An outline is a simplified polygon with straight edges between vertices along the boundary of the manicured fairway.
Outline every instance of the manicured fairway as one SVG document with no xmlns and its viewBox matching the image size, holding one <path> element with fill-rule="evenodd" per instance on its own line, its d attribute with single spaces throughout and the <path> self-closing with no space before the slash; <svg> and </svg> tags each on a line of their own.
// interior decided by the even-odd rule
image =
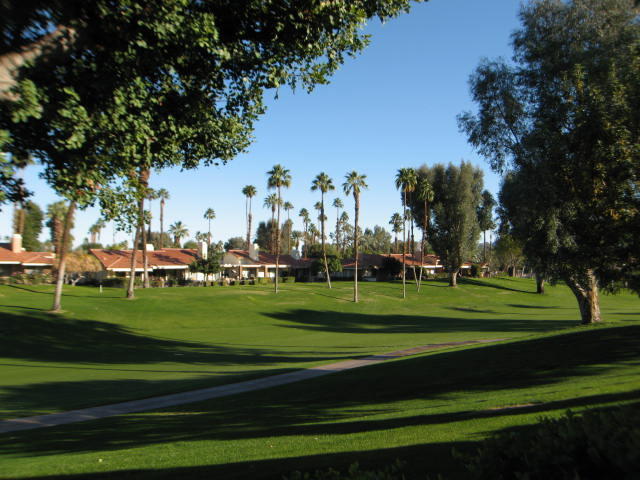
<svg viewBox="0 0 640 480">
<path fill-rule="evenodd" d="M 363 303 L 350 304 L 350 284 L 338 284 L 331 292 L 321 285 L 287 285 L 277 298 L 264 287 L 192 288 L 139 291 L 139 299 L 131 303 L 116 297 L 122 292 L 75 288 L 65 300 L 66 314 L 54 317 L 43 312 L 51 299 L 47 289 L 1 287 L 2 335 L 2 402 L 5 418 L 89 405 L 265 375 L 342 358 L 349 358 L 430 343 L 500 337 L 515 339 L 503 344 L 452 349 L 283 387 L 154 412 L 0 437 L 0 475 L 3 479 L 76 473 L 80 479 L 99 472 L 160 469 L 149 477 L 190 478 L 280 478 L 283 472 L 329 465 L 342 466 L 356 460 L 377 463 L 405 458 L 409 472 L 442 471 L 451 476 L 462 471 L 449 454 L 452 446 L 462 449 L 493 431 L 534 422 L 541 413 L 557 415 L 567 410 L 640 400 L 640 300 L 629 294 L 602 298 L 606 327 L 578 327 L 576 303 L 565 287 L 551 287 L 545 296 L 532 295 L 533 281 L 506 279 L 468 283 L 452 290 L 437 282 L 429 283 L 420 296 L 412 291 L 407 301 L 400 300 L 398 284 L 363 284 Z"/>
</svg>

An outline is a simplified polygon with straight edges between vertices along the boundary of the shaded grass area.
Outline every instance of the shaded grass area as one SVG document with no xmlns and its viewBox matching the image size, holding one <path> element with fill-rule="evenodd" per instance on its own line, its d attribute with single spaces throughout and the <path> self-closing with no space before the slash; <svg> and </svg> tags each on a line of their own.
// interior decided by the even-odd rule
<svg viewBox="0 0 640 480">
<path fill-rule="evenodd" d="M 0 417 L 6 418 L 54 412 L 229 383 L 335 361 L 430 344 L 491 338 L 512 338 L 574 327 L 579 318 L 573 297 L 565 287 L 548 287 L 546 296 L 534 295 L 535 283 L 527 279 L 506 279 L 483 280 L 465 279 L 458 289 L 449 289 L 443 281 L 427 281 L 419 294 L 410 285 L 408 300 L 401 300 L 401 286 L 393 283 L 363 283 L 361 304 L 351 303 L 352 283 L 338 281 L 330 291 L 322 284 L 283 284 L 281 293 L 275 296 L 269 286 L 155 289 L 138 291 L 136 301 L 125 301 L 122 290 L 106 289 L 101 295 L 96 288 L 67 287 L 63 300 L 64 314 L 47 314 L 53 288 L 30 286 L 0 286 Z M 603 298 L 603 315 L 614 323 L 626 324 L 638 321 L 638 298 L 630 295 Z"/>
<path fill-rule="evenodd" d="M 286 471 L 346 466 L 357 460 L 366 466 L 377 466 L 400 458 L 407 462 L 407 478 L 424 478 L 425 473 L 442 474 L 447 478 L 464 478 L 464 468 L 451 454 L 452 448 L 469 452 L 484 436 L 503 429 L 525 428 L 542 415 L 559 415 L 567 409 L 604 408 L 618 403 L 640 403 L 640 324 L 605 327 L 574 328 L 561 333 L 542 334 L 499 344 L 461 348 L 404 359 L 277 388 L 158 411 L 35 431 L 0 436 L 0 452 L 4 479 L 69 475 L 78 478 L 210 478 L 280 478 Z"/>
</svg>

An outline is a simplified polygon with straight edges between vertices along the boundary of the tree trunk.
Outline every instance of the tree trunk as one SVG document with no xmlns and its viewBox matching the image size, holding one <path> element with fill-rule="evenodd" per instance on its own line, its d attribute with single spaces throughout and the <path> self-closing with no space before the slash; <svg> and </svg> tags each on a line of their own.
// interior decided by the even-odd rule
<svg viewBox="0 0 640 480">
<path fill-rule="evenodd" d="M 143 288 L 150 288 L 150 284 L 148 264 L 147 243 L 147 238 L 145 230 L 143 226 L 142 233 L 142 241 L 143 247 L 142 251 L 143 255 L 143 265 L 144 279 Z"/>
<path fill-rule="evenodd" d="M 483 262 L 486 263 L 486 231 L 483 231 Z"/>
<path fill-rule="evenodd" d="M 59 252 L 59 260 L 54 297 L 52 308 L 53 313 L 61 310 L 61 298 L 65 273 L 66 268 L 67 252 L 66 246 L 70 232 L 71 225 L 73 221 L 76 205 L 76 201 L 71 201 L 68 208 L 64 223 L 61 244 L 62 247 Z"/>
<path fill-rule="evenodd" d="M 598 282 L 592 269 L 588 269 L 581 279 L 576 276 L 569 276 L 565 278 L 565 281 L 576 297 L 580 311 L 582 324 L 586 325 L 602 322 L 599 304 Z"/>
<path fill-rule="evenodd" d="M 538 273 L 535 274 L 536 280 L 536 293 L 540 294 L 544 294 L 545 293 L 545 289 L 544 285 L 545 279 L 543 275 Z"/>
<path fill-rule="evenodd" d="M 459 269 L 457 268 L 455 269 L 454 269 L 450 272 L 449 285 L 451 287 L 457 287 L 457 278 L 459 273 Z"/>
<path fill-rule="evenodd" d="M 403 299 L 406 298 L 406 264 L 405 266 L 407 236 L 406 233 L 406 191 L 404 191 L 403 212 L 403 241 L 402 264 L 402 273 L 403 295 Z"/>
<path fill-rule="evenodd" d="M 328 288 L 332 289 L 326 254 L 325 237 L 325 226 L 324 203 L 324 192 L 321 199 L 321 234 L 322 248 L 325 270 L 325 272 L 327 279 Z"/>
<path fill-rule="evenodd" d="M 280 223 L 280 206 L 281 200 L 280 191 L 280 187 L 278 187 L 278 194 L 277 217 L 276 228 L 275 232 L 276 240 L 276 261 L 275 284 L 275 292 L 277 295 L 279 284 L 279 267 L 280 245 L 280 233 L 279 229 Z"/>
<path fill-rule="evenodd" d="M 164 245 L 163 244 L 164 237 L 163 222 L 163 214 L 165 202 L 164 199 L 161 199 L 160 221 L 160 236 L 159 243 L 160 249 L 162 249 Z"/>
<path fill-rule="evenodd" d="M 139 219 L 136 227 L 132 249 L 131 257 L 130 270 L 130 274 L 127 291 L 127 298 L 131 299 L 135 298 L 135 292 L 134 294 L 135 284 L 136 262 L 137 245 L 139 241 L 140 235 L 140 230 L 145 228 L 144 227 L 141 219 Z"/>
<path fill-rule="evenodd" d="M 354 287 L 354 302 L 358 303 L 359 299 L 358 284 L 358 258 L 359 242 L 358 231 L 359 209 L 359 197 L 354 191 L 355 209 L 355 217 L 354 240 L 355 264 Z"/>
</svg>

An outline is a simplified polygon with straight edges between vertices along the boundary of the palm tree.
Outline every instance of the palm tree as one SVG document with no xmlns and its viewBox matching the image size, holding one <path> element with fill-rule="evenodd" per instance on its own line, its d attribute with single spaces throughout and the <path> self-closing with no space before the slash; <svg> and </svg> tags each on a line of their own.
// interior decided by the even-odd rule
<svg viewBox="0 0 640 480">
<path fill-rule="evenodd" d="M 311 223 L 310 222 L 308 229 L 310 237 L 310 241 L 311 245 L 315 245 L 317 243 L 317 239 L 320 233 L 315 224 Z"/>
<path fill-rule="evenodd" d="M 397 243 L 398 238 L 397 234 L 403 230 L 403 225 L 402 216 L 396 212 L 392 216 L 389 222 L 390 225 L 392 225 L 392 231 L 394 234 L 394 253 L 397 253 L 398 248 Z"/>
<path fill-rule="evenodd" d="M 151 201 L 159 199 L 158 195 L 158 191 L 151 188 L 149 188 L 147 194 L 146 198 L 149 202 L 148 220 L 148 224 L 147 237 L 150 238 L 151 236 L 151 222 L 152 216 Z"/>
<path fill-rule="evenodd" d="M 331 289 L 331 284 L 326 255 L 325 234 L 325 222 L 326 218 L 324 212 L 324 196 L 328 191 L 335 190 L 332 180 L 326 173 L 322 172 L 315 177 L 312 183 L 311 191 L 320 190 L 321 194 L 320 209 L 321 233 L 321 241 L 323 257 L 328 286 Z"/>
<path fill-rule="evenodd" d="M 336 218 L 336 225 L 335 238 L 337 250 L 340 251 L 340 209 L 344 208 L 344 204 L 340 198 L 335 198 L 332 205 L 336 208 L 337 215 Z"/>
<path fill-rule="evenodd" d="M 275 235 L 276 237 L 276 265 L 275 288 L 275 293 L 278 293 L 279 271 L 280 241 L 280 233 L 279 229 L 280 221 L 280 207 L 282 203 L 281 189 L 290 187 L 292 178 L 291 179 L 290 171 L 279 164 L 275 164 L 271 170 L 267 172 L 268 178 L 268 189 L 277 189 L 277 218 Z M 292 209 L 294 207 L 290 204 Z"/>
<path fill-rule="evenodd" d="M 287 249 L 287 253 L 290 254 L 291 252 L 291 241 L 292 227 L 292 223 L 290 219 L 290 212 L 294 207 L 294 206 L 291 202 L 287 201 L 283 203 L 283 208 L 287 213 L 287 243 L 288 241 Z"/>
<path fill-rule="evenodd" d="M 47 206 L 46 216 L 47 218 L 47 225 L 50 229 L 52 242 L 54 247 L 54 251 L 59 257 L 63 249 L 62 241 L 64 226 L 64 220 L 67 214 L 68 207 L 64 201 L 57 201 Z"/>
<path fill-rule="evenodd" d="M 90 242 L 94 244 L 98 242 L 100 238 L 100 236 L 101 230 L 105 228 L 105 223 L 103 219 L 99 219 L 95 224 L 91 225 L 91 226 L 88 231 L 90 235 Z"/>
<path fill-rule="evenodd" d="M 424 260 L 425 243 L 428 232 L 430 213 L 429 208 L 434 199 L 434 191 L 428 179 L 424 177 L 420 177 L 418 180 L 416 190 L 416 195 L 417 199 L 424 202 L 424 206 L 422 228 L 423 232 L 420 251 L 421 251 L 421 263 L 420 274 L 418 284 L 418 291 L 420 290 Z"/>
<path fill-rule="evenodd" d="M 343 190 L 346 196 L 353 194 L 355 207 L 354 232 L 355 273 L 354 278 L 354 302 L 358 303 L 358 236 L 358 226 L 360 203 L 360 194 L 361 190 L 368 188 L 365 180 L 367 176 L 359 174 L 355 171 L 345 174 L 345 181 L 343 184 Z"/>
<path fill-rule="evenodd" d="M 180 221 L 176 221 L 174 224 L 169 227 L 169 234 L 174 237 L 174 242 L 180 249 L 181 245 L 181 239 L 188 236 L 189 232 L 186 226 Z"/>
<path fill-rule="evenodd" d="M 301 232 L 296 230 L 291 232 L 291 237 L 294 242 L 295 247 L 298 252 L 299 252 L 300 241 L 303 237 L 303 232 Z"/>
<path fill-rule="evenodd" d="M 246 236 L 247 249 L 249 249 L 251 244 L 251 233 L 252 219 L 251 204 L 251 200 L 257 193 L 256 187 L 252 185 L 246 185 L 242 190 L 243 196 L 244 194 L 246 198 L 245 205 L 245 212 L 247 224 L 247 238 Z"/>
<path fill-rule="evenodd" d="M 271 219 L 270 242 L 269 249 L 271 254 L 275 252 L 274 248 L 275 246 L 274 235 L 275 227 L 274 229 L 275 216 L 278 203 L 278 198 L 277 194 L 269 194 L 264 200 L 263 207 L 271 209 Z"/>
<path fill-rule="evenodd" d="M 299 211 L 298 215 L 302 218 L 303 222 L 304 229 L 305 257 L 306 255 L 306 251 L 308 251 L 308 242 L 309 244 L 308 236 L 308 228 L 310 221 L 310 215 L 307 209 L 303 208 Z"/>
<path fill-rule="evenodd" d="M 164 236 L 163 222 L 164 214 L 164 209 L 166 200 L 170 199 L 169 193 L 166 189 L 162 188 L 156 192 L 157 199 L 160 199 L 160 236 L 159 245 L 161 250 L 164 246 L 163 244 Z"/>
<path fill-rule="evenodd" d="M 417 179 L 416 171 L 412 168 L 402 168 L 397 171 L 395 183 L 396 187 L 403 192 L 403 246 L 402 263 L 403 268 L 402 272 L 403 284 L 403 298 L 406 298 L 406 267 L 405 263 L 406 255 L 406 230 L 407 208 L 407 194 L 415 190 Z"/>
<path fill-rule="evenodd" d="M 343 255 L 346 248 L 347 242 L 347 237 L 346 233 L 348 228 L 350 228 L 348 224 L 349 216 L 347 212 L 343 211 L 340 216 L 339 220 L 340 224 L 341 238 L 341 252 Z"/>
<path fill-rule="evenodd" d="M 204 218 L 208 220 L 208 237 L 207 235 L 208 242 L 208 246 L 212 245 L 211 244 L 211 220 L 215 219 L 216 217 L 215 211 L 211 208 L 209 208 L 205 211 L 204 216 Z"/>
</svg>

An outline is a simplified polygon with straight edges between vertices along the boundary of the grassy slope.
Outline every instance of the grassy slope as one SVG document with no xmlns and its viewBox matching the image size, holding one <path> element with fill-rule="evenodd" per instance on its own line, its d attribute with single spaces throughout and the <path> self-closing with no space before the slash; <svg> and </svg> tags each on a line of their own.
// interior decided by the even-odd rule
<svg viewBox="0 0 640 480">
<path fill-rule="evenodd" d="M 101 295 L 94 288 L 67 288 L 63 303 L 64 315 L 47 315 L 51 300 L 51 287 L 0 287 L 0 417 L 9 418 L 114 402 L 230 382 L 342 359 L 432 343 L 484 338 L 509 338 L 576 325 L 577 309 L 574 300 L 564 287 L 554 287 L 543 297 L 531 293 L 533 282 L 504 279 L 487 282 L 486 286 L 468 284 L 456 290 L 447 288 L 444 283 L 429 282 L 419 295 L 410 287 L 408 301 L 401 301 L 399 284 L 362 284 L 362 302 L 356 305 L 351 302 L 351 284 L 339 283 L 330 291 L 323 285 L 283 285 L 283 292 L 276 296 L 265 286 L 139 290 L 136 301 L 126 301 L 119 290 L 107 290 Z M 624 319 L 637 308 L 637 300 L 629 295 L 604 300 L 607 319 Z"/>
<path fill-rule="evenodd" d="M 541 414 L 558 414 L 566 410 L 640 400 L 640 303 L 632 296 L 605 297 L 603 309 L 607 318 L 617 320 L 604 327 L 574 329 L 576 312 L 570 296 L 559 286 L 543 297 L 517 291 L 533 287 L 526 281 L 500 280 L 481 288 L 469 284 L 453 291 L 434 284 L 426 292 L 431 300 L 426 311 L 424 299 L 413 298 L 405 304 L 384 294 L 396 293 L 397 285 L 366 285 L 370 300 L 357 310 L 351 304 L 320 296 L 329 292 L 317 286 L 297 286 L 272 304 L 272 296 L 256 297 L 251 314 L 237 314 L 238 290 L 217 290 L 212 297 L 198 297 L 196 289 L 177 289 L 187 300 L 174 299 L 171 305 L 214 301 L 227 311 L 213 330 L 222 331 L 227 342 L 260 351 L 268 348 L 279 351 L 280 358 L 298 355 L 303 341 L 309 358 L 317 350 L 321 355 L 340 356 L 450 340 L 529 335 L 522 339 L 498 345 L 455 349 L 250 394 L 144 414 L 0 437 L 0 477 L 10 478 L 57 474 L 78 474 L 80 478 L 112 471 L 157 469 L 144 477 L 226 478 L 280 478 L 281 472 L 354 462 L 384 462 L 399 457 L 409 461 L 409 472 L 441 471 L 455 475 L 461 468 L 450 456 L 451 446 L 463 449 L 492 431 L 531 423 Z M 108 302 L 116 308 L 131 309 L 133 321 L 123 324 L 143 338 L 145 329 L 180 342 L 210 342 L 202 355 L 214 347 L 213 335 L 193 318 L 184 320 L 181 329 L 173 330 L 161 320 L 151 325 L 143 312 L 167 291 L 146 293 L 139 302 Z M 254 361 L 245 370 L 262 366 L 268 369 L 316 362 L 317 357 L 291 362 L 269 360 L 265 365 L 248 355 L 220 365 L 209 359 L 216 369 L 241 369 L 240 360 Z M 44 347 L 50 356 L 67 351 L 64 364 L 70 369 L 74 355 L 89 356 L 90 349 L 76 353 L 70 340 L 64 348 Z M 67 303 L 70 313 L 58 321 L 72 321 L 71 314 L 89 317 L 86 297 Z M 23 352 L 22 367 L 2 367 L 2 371 L 30 367 L 36 372 L 43 368 L 35 353 Z M 90 330 L 97 337 L 113 334 L 107 316 L 99 319 L 101 329 Z M 39 384 L 22 378 L 24 393 L 38 391 Z M 137 367 L 157 374 L 162 362 L 150 362 Z M 186 378 L 204 367 L 182 362 Z M 534 332 L 567 327 L 561 334 L 538 334 Z M 328 294 L 348 298 L 347 288 L 334 290 Z M 67 335 L 89 320 L 69 324 Z M 91 377 L 74 382 L 94 387 Z M 62 404 L 64 400 L 53 399 L 43 405 Z M 66 384 L 57 379 L 52 383 L 64 390 Z M 128 385 L 127 381 L 112 381 L 112 386 Z M 115 350 L 116 355 L 134 354 L 126 350 Z M 44 400 L 24 397 L 26 404 Z M 185 346 L 184 355 L 198 355 Z M 165 352 L 154 343 L 152 351 Z M 115 359 L 101 366 L 114 367 Z M 14 399 L 15 408 L 20 409 L 20 399 Z M 93 314 L 104 315 L 104 306 Z"/>
</svg>

